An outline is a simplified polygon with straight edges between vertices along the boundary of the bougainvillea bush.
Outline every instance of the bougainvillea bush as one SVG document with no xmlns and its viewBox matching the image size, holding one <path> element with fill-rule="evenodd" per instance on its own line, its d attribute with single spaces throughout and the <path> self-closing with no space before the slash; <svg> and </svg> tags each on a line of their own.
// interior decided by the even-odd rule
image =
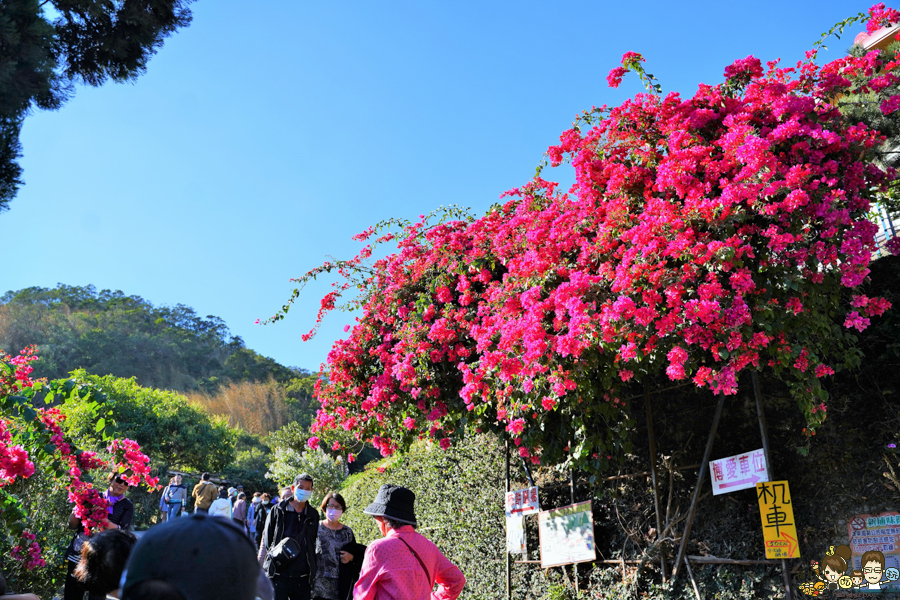
<svg viewBox="0 0 900 600">
<path fill-rule="evenodd" d="M 28 492 L 25 481 L 41 473 L 44 484 L 65 487 L 72 511 L 81 518 L 86 532 L 101 528 L 108 515 L 108 503 L 102 496 L 106 483 L 94 485 L 90 474 L 99 470 L 119 472 L 130 485 L 157 486 L 157 479 L 150 475 L 148 458 L 135 441 L 111 439 L 106 453 L 83 451 L 65 435 L 62 425 L 66 416 L 54 405 L 76 397 L 95 406 L 97 417 L 96 430 L 100 433 L 111 430 L 111 424 L 107 425 L 102 408 L 104 397 L 91 386 L 81 385 L 72 380 L 41 381 L 31 379 L 32 367 L 28 364 L 38 358 L 31 347 L 14 357 L 0 351 L 0 533 L 2 545 L 10 548 L 9 555 L 13 560 L 4 564 L 7 577 L 16 582 L 18 571 L 58 568 L 58 564 L 49 566 L 43 556 L 41 542 L 46 539 L 45 533 L 29 525 L 37 515 L 26 509 L 28 505 L 35 509 L 30 500 L 14 492 Z M 59 514 L 55 518 L 64 523 L 67 514 Z"/>
<path fill-rule="evenodd" d="M 351 261 L 326 263 L 297 280 L 302 284 L 332 270 L 346 278 L 322 302 L 319 320 L 354 286 L 360 293 L 349 305 L 361 312 L 347 339 L 335 342 L 317 391 L 322 406 L 313 429 L 344 428 L 371 442 L 386 455 L 424 436 L 446 448 L 467 429 L 498 432 L 513 439 L 521 456 L 535 463 L 572 460 L 576 467 L 598 472 L 627 444 L 628 400 L 649 385 L 688 383 L 718 394 L 735 394 L 742 373 L 769 368 L 790 387 L 811 436 L 827 414 L 827 395 L 820 380 L 859 362 L 854 335 L 890 307 L 887 301 L 857 292 L 869 272 L 876 226 L 865 217 L 876 197 L 897 175 L 877 162 L 885 138 L 877 128 L 845 118 L 835 100 L 875 94 L 885 115 L 900 110 L 900 96 L 880 98 L 878 93 L 896 88 L 898 63 L 895 53 L 875 51 L 818 65 L 814 49 L 794 68 L 749 56 L 726 67 L 721 85 L 701 85 L 692 97 L 661 93 L 659 84 L 644 71 L 642 55 L 629 51 L 607 79 L 615 87 L 629 71 L 641 76 L 649 90 L 616 107 L 587 110 L 547 153 L 551 164 L 571 163 L 577 181 L 567 192 L 539 176 L 502 196 L 503 202 L 478 219 L 459 215 L 404 224 L 395 236 L 384 222 L 357 237 L 373 242 Z M 878 5 L 870 13 L 880 26 L 897 20 L 897 13 Z M 374 245 L 397 241 L 397 252 L 372 262 Z"/>
</svg>

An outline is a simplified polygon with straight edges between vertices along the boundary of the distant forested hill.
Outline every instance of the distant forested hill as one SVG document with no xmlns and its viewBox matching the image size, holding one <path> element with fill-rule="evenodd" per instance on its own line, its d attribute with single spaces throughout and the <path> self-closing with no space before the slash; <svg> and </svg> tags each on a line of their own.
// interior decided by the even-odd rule
<svg viewBox="0 0 900 600">
<path fill-rule="evenodd" d="M 37 346 L 40 360 L 34 363 L 36 377 L 61 378 L 79 367 L 93 374 L 135 378 L 141 386 L 185 392 L 217 414 L 230 414 L 232 423 L 263 434 L 289 421 L 308 422 L 312 389 L 316 376 L 305 369 L 284 366 L 247 348 L 240 337 L 232 335 L 224 321 L 216 316 L 201 317 L 190 307 L 180 304 L 171 307 L 154 305 L 140 297 L 109 290 L 97 291 L 93 285 L 80 287 L 59 284 L 53 289 L 34 287 L 8 292 L 0 298 L 0 349 L 13 355 L 32 343 Z M 255 396 L 265 398 L 266 414 L 258 416 L 259 426 L 249 425 L 252 418 L 236 414 L 248 406 L 234 407 L 235 390 L 245 399 Z"/>
</svg>

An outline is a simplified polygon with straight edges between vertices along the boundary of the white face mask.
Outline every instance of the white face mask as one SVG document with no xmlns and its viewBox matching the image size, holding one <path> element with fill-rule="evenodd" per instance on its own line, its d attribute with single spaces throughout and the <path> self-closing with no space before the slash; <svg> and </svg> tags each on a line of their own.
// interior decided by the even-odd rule
<svg viewBox="0 0 900 600">
<path fill-rule="evenodd" d="M 254 497 L 252 501 L 253 504 L 257 504 L 261 502 L 261 498 L 259 497 Z"/>
<path fill-rule="evenodd" d="M 329 521 L 336 522 L 340 519 L 343 511 L 340 509 L 326 508 L 326 516 Z"/>
</svg>

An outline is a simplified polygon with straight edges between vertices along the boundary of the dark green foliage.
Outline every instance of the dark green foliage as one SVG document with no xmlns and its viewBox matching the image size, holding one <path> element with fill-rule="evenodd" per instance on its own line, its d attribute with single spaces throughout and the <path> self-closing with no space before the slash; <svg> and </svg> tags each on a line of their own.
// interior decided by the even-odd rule
<svg viewBox="0 0 900 600">
<path fill-rule="evenodd" d="M 893 83 L 876 94 L 874 93 L 862 94 L 849 100 L 845 98 L 838 101 L 838 107 L 850 122 L 861 122 L 883 134 L 888 139 L 881 149 L 882 153 L 878 162 L 883 166 L 897 168 L 900 164 L 900 119 L 897 112 L 886 115 L 881 111 L 881 102 L 885 98 L 900 94 L 900 84 Z M 879 202 L 894 216 L 900 215 L 900 183 L 895 180 L 889 184 L 887 191 L 880 195 Z M 893 56 L 900 50 L 900 42 L 893 42 L 882 51 L 882 55 Z M 864 56 L 868 51 L 860 45 L 853 45 L 847 53 L 855 57 Z M 867 83 L 867 79 L 860 76 L 858 84 Z M 875 73 L 876 77 L 883 73 Z"/>
<path fill-rule="evenodd" d="M 8 208 L 8 204 L 15 195 L 18 186 L 22 184 L 21 176 L 22 170 L 16 161 L 21 155 L 21 145 L 19 141 L 19 135 L 21 124 L 20 118 L 10 118 L 0 119 L 0 212 Z"/>
<path fill-rule="evenodd" d="M 45 19 L 36 17 L 41 11 L 37 0 L 4 0 L 0 5 L 0 212 L 6 209 L 21 182 L 21 168 L 16 161 L 21 155 L 19 136 L 22 120 L 32 105 L 44 109 L 54 109 L 59 107 L 66 97 L 68 90 L 63 79 L 54 72 L 55 64 L 52 49 L 53 28 Z"/>
<path fill-rule="evenodd" d="M 76 380 L 92 384 L 105 393 L 111 407 L 117 437 L 133 439 L 141 445 L 141 450 L 158 463 L 197 472 L 204 471 L 218 471 L 234 463 L 235 447 L 241 432 L 229 427 L 222 418 L 213 417 L 189 403 L 186 398 L 176 393 L 141 387 L 132 379 L 117 378 L 112 376 L 97 376 L 80 370 L 73 373 Z M 68 433 L 83 444 L 101 447 L 104 443 L 95 435 L 92 419 L 82 418 L 83 408 L 79 403 L 67 403 L 62 407 L 67 416 L 66 427 Z"/>
<path fill-rule="evenodd" d="M 264 444 L 255 436 L 244 434 L 238 440 L 236 447 L 234 460 L 221 472 L 221 476 L 231 482 L 242 484 L 249 497 L 255 492 L 267 492 L 273 497 L 279 492 L 273 481 L 265 477 L 271 459 L 268 446 Z"/>
<path fill-rule="evenodd" d="M 293 419 L 301 428 L 306 429 L 311 425 L 319 405 L 318 401 L 314 399 L 314 387 L 318 378 L 318 374 L 310 374 L 305 376 L 293 378 L 285 387 L 285 401 L 291 409 Z"/>
<path fill-rule="evenodd" d="M 35 363 L 35 376 L 52 378 L 63 377 L 72 370 L 81 367 L 92 373 L 136 378 L 141 385 L 183 391 L 201 390 L 210 393 L 215 392 L 221 384 L 233 381 L 267 381 L 271 378 L 282 384 L 310 375 L 306 370 L 286 367 L 245 347 L 240 337 L 232 337 L 224 321 L 214 316 L 201 317 L 190 307 L 180 304 L 173 307 L 156 307 L 139 296 L 127 296 L 121 291 L 104 290 L 97 292 L 94 286 L 69 286 L 61 284 L 52 289 L 35 287 L 9 292 L 0 297 L 0 347 L 12 353 L 36 343 L 41 360 Z"/>
<path fill-rule="evenodd" d="M 0 4 L 0 211 L 5 210 L 21 182 L 21 168 L 15 161 L 20 156 L 19 125 L 31 108 L 57 109 L 69 98 L 75 81 L 98 87 L 109 79 L 118 82 L 133 80 L 145 72 L 149 59 L 162 46 L 164 39 L 191 21 L 191 14 L 187 7 L 191 0 L 47 0 L 3 0 Z M 54 19 L 43 10 L 48 3 L 53 10 Z"/>
<path fill-rule="evenodd" d="M 147 62 L 162 44 L 164 39 L 180 28 L 188 25 L 192 17 L 187 6 L 191 0 L 108 0 L 104 2 L 93 0 L 51 0 L 60 15 L 54 22 L 56 33 L 54 52 L 64 75 L 73 80 L 79 80 L 93 86 L 99 86 L 109 79 L 119 82 L 133 80 L 146 71 Z"/>
<path fill-rule="evenodd" d="M 266 381 L 271 378 L 280 383 L 292 382 L 299 375 L 307 376 L 308 372 L 293 368 L 285 367 L 274 360 L 260 355 L 252 350 L 242 347 L 234 347 L 225 361 L 222 376 L 234 381 Z M 307 395 L 307 406 L 311 396 Z"/>
</svg>

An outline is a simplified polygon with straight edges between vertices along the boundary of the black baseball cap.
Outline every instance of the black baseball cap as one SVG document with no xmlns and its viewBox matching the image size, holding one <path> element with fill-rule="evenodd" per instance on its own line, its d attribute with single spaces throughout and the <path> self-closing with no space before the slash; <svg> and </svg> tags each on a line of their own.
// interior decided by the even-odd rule
<svg viewBox="0 0 900 600">
<path fill-rule="evenodd" d="M 259 566 L 253 545 L 242 528 L 231 520 L 197 512 L 189 517 L 173 519 L 151 528 L 141 536 L 132 553 L 122 577 L 122 598 L 128 598 L 130 591 L 143 582 L 154 581 L 163 582 L 175 588 L 188 600 L 253 600 L 257 598 L 272 600 L 274 595 L 271 584 Z"/>
</svg>

